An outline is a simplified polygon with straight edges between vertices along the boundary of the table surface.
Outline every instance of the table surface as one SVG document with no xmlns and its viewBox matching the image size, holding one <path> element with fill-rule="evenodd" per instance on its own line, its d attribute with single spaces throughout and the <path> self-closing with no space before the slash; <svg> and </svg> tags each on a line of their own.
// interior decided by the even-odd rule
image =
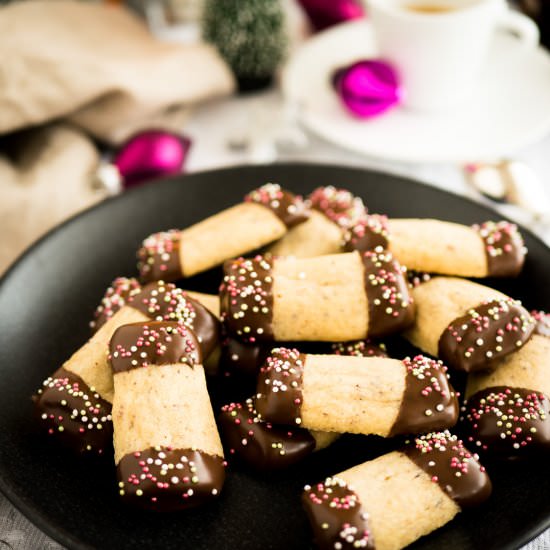
<svg viewBox="0 0 550 550">
<path fill-rule="evenodd" d="M 192 172 L 227 166 L 257 162 L 291 161 L 321 162 L 362 167 L 389 172 L 414 178 L 455 193 L 467 195 L 477 200 L 484 200 L 474 194 L 465 181 L 462 166 L 446 164 L 433 165 L 425 164 L 404 164 L 359 156 L 306 133 L 307 145 L 286 147 L 275 156 L 271 141 L 272 136 L 278 132 L 289 134 L 289 127 L 281 122 L 286 112 L 279 92 L 271 90 L 266 92 L 222 100 L 199 108 L 194 112 L 183 131 L 194 140 L 186 171 Z M 0 549 L 27 550 L 61 550 L 62 547 L 47 537 L 22 516 L 4 497 L 0 494 Z M 546 174 L 550 174 L 550 135 L 545 139 L 517 153 L 513 158 L 527 162 L 541 177 L 550 194 L 550 179 L 544 180 Z M 526 546 L 522 550 L 541 550 L 550 548 L 550 530 Z M 527 219 L 518 212 L 505 207 L 497 206 L 504 216 L 515 218 L 525 225 Z M 550 230 L 538 227 L 531 228 L 549 243 Z M 332 184 L 337 186 L 339 182 L 314 182 L 320 185 Z M 245 147 L 247 139 L 252 142 L 252 146 Z"/>
</svg>

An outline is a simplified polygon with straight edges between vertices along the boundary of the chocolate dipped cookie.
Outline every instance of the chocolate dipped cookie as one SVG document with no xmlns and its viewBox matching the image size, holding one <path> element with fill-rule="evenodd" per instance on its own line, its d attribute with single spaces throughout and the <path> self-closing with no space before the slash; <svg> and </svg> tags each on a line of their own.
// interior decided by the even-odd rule
<svg viewBox="0 0 550 550">
<path fill-rule="evenodd" d="M 550 340 L 548 336 L 537 333 L 519 350 L 502 359 L 492 373 L 474 373 L 468 377 L 465 402 L 462 408 L 461 423 L 469 442 L 479 451 L 496 458 L 509 459 L 547 455 L 550 451 Z"/>
<path fill-rule="evenodd" d="M 513 277 L 518 275 L 523 267 L 526 251 L 523 240 L 516 225 L 505 221 L 494 222 L 489 221 L 479 225 L 468 226 L 434 219 L 387 219 L 379 216 L 361 220 L 345 233 L 345 250 L 371 250 L 379 246 L 389 249 L 399 261 L 410 269 L 437 274 L 467 277 Z"/>
<path fill-rule="evenodd" d="M 325 448 L 341 435 L 334 433 L 311 431 L 298 427 L 279 426 L 271 423 L 262 421 L 255 408 L 253 398 L 249 398 L 243 403 L 231 403 L 224 406 L 218 418 L 222 439 L 229 450 L 229 456 L 238 458 L 244 463 L 255 470 L 268 471 L 283 469 L 301 461 L 315 451 Z"/>
<path fill-rule="evenodd" d="M 402 268 L 389 253 L 367 252 L 363 255 L 354 252 L 302 259 L 288 258 L 271 259 L 259 256 L 253 259 L 238 259 L 225 263 L 225 277 L 220 288 L 221 316 L 228 334 L 250 343 L 262 340 L 289 341 L 335 341 L 358 340 L 368 337 L 381 337 L 401 330 L 413 322 L 414 310 Z"/>
<path fill-rule="evenodd" d="M 169 322 L 146 322 L 126 325 L 118 328 L 111 339 L 109 359 L 113 370 L 115 391 L 113 403 L 114 453 L 120 495 L 123 501 L 136 506 L 161 511 L 172 511 L 198 506 L 205 503 L 219 495 L 225 479 L 224 455 L 207 390 L 199 343 L 192 331 L 183 325 Z"/>
<path fill-rule="evenodd" d="M 204 307 L 172 284 L 166 284 L 161 281 L 146 286 L 136 294 L 132 294 L 121 308 L 108 317 L 91 338 L 66 361 L 62 367 L 44 381 L 36 396 L 35 406 L 39 419 L 46 430 L 75 451 L 101 453 L 112 445 L 111 406 L 113 398 L 113 375 L 107 359 L 109 342 L 116 329 L 123 325 L 154 320 L 174 321 L 191 328 L 195 331 L 204 356 L 211 356 L 217 347 L 219 335 L 219 324 L 216 318 Z"/>
<path fill-rule="evenodd" d="M 138 268 L 142 282 L 160 280 L 172 281 L 185 277 L 189 277 L 221 264 L 226 260 L 252 251 L 281 238 L 290 228 L 303 222 L 308 219 L 308 213 L 301 198 L 281 188 L 278 184 L 268 183 L 248 194 L 242 203 L 227 209 L 183 230 L 176 229 L 153 234 L 146 239 L 138 252 Z"/>
<path fill-rule="evenodd" d="M 521 303 L 489 287 L 466 280 L 452 277 L 434 277 L 411 290 L 416 307 L 416 315 L 414 323 L 404 334 L 405 338 L 426 353 L 438 357 L 451 368 L 468 372 L 497 368 L 500 360 L 508 354 L 516 352 L 529 340 L 535 327 L 535 321 Z"/>
<path fill-rule="evenodd" d="M 309 196 L 306 202 L 310 209 L 310 216 L 307 221 L 291 229 L 278 241 L 268 248 L 268 252 L 277 256 L 294 256 L 300 258 L 334 254 L 342 251 L 344 231 L 357 224 L 366 217 L 366 208 L 361 198 L 355 196 L 347 190 L 331 186 L 316 188 Z"/>
<path fill-rule="evenodd" d="M 458 400 L 449 381 L 446 367 L 440 362 L 421 356 L 399 360 L 380 357 L 368 357 L 301 354 L 298 350 L 286 348 L 274 348 L 259 374 L 255 406 L 263 421 L 278 424 L 299 426 L 312 430 L 343 433 L 373 434 L 388 437 L 402 434 L 419 433 L 454 426 L 458 419 Z"/>
<path fill-rule="evenodd" d="M 451 521 L 462 509 L 478 506 L 490 496 L 492 487 L 490 480 L 475 454 L 468 450 L 458 438 L 445 431 L 419 436 L 401 449 L 381 456 L 328 478 L 324 482 L 306 486 L 302 498 L 302 502 L 311 525 L 314 539 L 319 549 L 365 548 L 375 550 L 398 550 Z"/>
</svg>

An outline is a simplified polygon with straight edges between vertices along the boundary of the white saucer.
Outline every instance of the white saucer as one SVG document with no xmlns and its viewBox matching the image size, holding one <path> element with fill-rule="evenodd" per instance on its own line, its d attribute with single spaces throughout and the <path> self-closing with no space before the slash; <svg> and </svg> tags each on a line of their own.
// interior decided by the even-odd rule
<svg viewBox="0 0 550 550">
<path fill-rule="evenodd" d="M 506 156 L 543 137 L 550 129 L 550 56 L 544 49 L 524 50 L 512 36 L 501 33 L 496 34 L 486 66 L 479 80 L 478 88 L 467 102 L 443 114 L 432 115 L 422 114 L 400 107 L 375 119 L 359 120 L 352 117 L 344 110 L 330 84 L 330 75 L 334 69 L 358 59 L 377 56 L 371 24 L 364 21 L 343 24 L 322 33 L 309 40 L 289 61 L 283 74 L 283 90 L 287 99 L 297 103 L 300 121 L 313 132 L 340 146 L 366 155 L 407 162 L 469 162 Z"/>
</svg>

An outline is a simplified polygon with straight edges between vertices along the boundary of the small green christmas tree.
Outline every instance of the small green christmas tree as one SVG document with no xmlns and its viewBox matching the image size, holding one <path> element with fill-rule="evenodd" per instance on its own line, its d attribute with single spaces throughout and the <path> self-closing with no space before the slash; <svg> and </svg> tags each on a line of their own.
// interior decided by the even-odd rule
<svg viewBox="0 0 550 550">
<path fill-rule="evenodd" d="M 285 53 L 287 42 L 284 26 L 284 17 L 281 5 L 279 0 L 206 0 L 203 15 L 203 38 L 215 46 L 234 72 L 241 91 L 257 89 L 267 86 L 270 82 Z"/>
</svg>

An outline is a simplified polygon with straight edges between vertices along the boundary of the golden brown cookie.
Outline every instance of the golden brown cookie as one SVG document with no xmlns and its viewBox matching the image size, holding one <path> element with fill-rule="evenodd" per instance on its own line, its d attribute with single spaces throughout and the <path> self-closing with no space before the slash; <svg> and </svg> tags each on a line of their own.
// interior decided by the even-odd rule
<svg viewBox="0 0 550 550">
<path fill-rule="evenodd" d="M 458 421 L 458 402 L 454 391 L 449 382 L 446 367 L 439 362 L 420 356 L 410 359 L 400 360 L 378 357 L 368 357 L 301 354 L 298 350 L 286 348 L 274 348 L 267 360 L 258 377 L 256 408 L 262 419 L 277 424 L 301 426 L 308 429 L 328 432 L 374 434 L 386 437 L 400 434 L 419 433 L 453 426 Z"/>
<path fill-rule="evenodd" d="M 247 253 L 276 240 L 283 236 L 289 228 L 305 221 L 309 216 L 301 198 L 281 188 L 278 184 L 268 183 L 248 194 L 242 203 L 227 209 L 183 230 L 171 230 L 153 234 L 146 239 L 138 252 L 138 267 L 142 281 L 146 282 L 158 280 L 174 281 L 182 277 L 189 277 L 221 264 L 224 260 Z"/>
<path fill-rule="evenodd" d="M 409 269 L 438 274 L 468 277 L 510 277 L 517 276 L 523 267 L 526 251 L 523 240 L 516 225 L 505 221 L 494 222 L 490 221 L 479 225 L 470 226 L 433 219 L 388 219 L 372 217 L 366 221 L 361 221 L 349 230 L 345 235 L 346 249 L 363 251 L 373 249 L 378 246 L 389 249 L 399 261 Z"/>
<path fill-rule="evenodd" d="M 411 290 L 416 308 L 415 323 L 403 334 L 409 341 L 423 351 L 438 357 L 450 367 L 468 372 L 495 368 L 501 358 L 519 349 L 528 341 L 535 327 L 535 321 L 520 303 L 489 287 L 466 280 L 452 277 L 434 277 Z"/>
<path fill-rule="evenodd" d="M 262 340 L 291 341 L 340 341 L 379 337 L 401 330 L 412 322 L 414 311 L 402 269 L 389 253 L 367 252 L 363 255 L 354 252 L 305 259 L 285 258 L 270 259 L 259 256 L 253 259 L 238 259 L 226 263 L 224 280 L 220 289 L 222 319 L 229 334 L 251 343 Z"/>
<path fill-rule="evenodd" d="M 218 346 L 219 324 L 216 318 L 205 308 L 172 284 L 166 284 L 161 281 L 146 286 L 138 293 L 131 296 L 125 304 L 108 318 L 86 344 L 79 349 L 51 376 L 45 380 L 36 397 L 36 411 L 48 433 L 54 435 L 68 446 L 79 452 L 92 452 L 102 453 L 111 446 L 112 439 L 111 416 L 111 405 L 113 398 L 113 381 L 112 372 L 107 359 L 109 342 L 116 329 L 125 324 L 155 320 L 174 321 L 194 329 L 205 356 L 212 356 Z"/>
<path fill-rule="evenodd" d="M 309 196 L 306 203 L 310 208 L 310 218 L 305 222 L 291 229 L 278 241 L 268 248 L 268 252 L 277 256 L 292 256 L 303 258 L 337 253 L 342 251 L 343 243 L 343 232 L 359 223 L 362 219 L 366 218 L 366 208 L 362 200 L 345 189 L 339 189 L 332 186 L 326 186 L 315 189 Z"/>
<path fill-rule="evenodd" d="M 118 328 L 111 339 L 109 359 L 113 370 L 115 391 L 113 405 L 114 444 L 119 493 L 124 501 L 137 506 L 162 511 L 171 511 L 197 506 L 217 496 L 221 490 L 225 476 L 223 453 L 206 385 L 205 374 L 201 364 L 200 345 L 193 332 L 183 325 L 169 322 L 148 322 L 126 325 Z"/>
<path fill-rule="evenodd" d="M 468 378 L 466 393 L 466 400 L 462 409 L 462 422 L 469 441 L 477 449 L 498 458 L 531 457 L 550 453 L 550 338 L 536 333 L 520 350 L 503 358 L 492 373 L 472 373 Z"/>
<path fill-rule="evenodd" d="M 474 507 L 485 501 L 491 495 L 491 482 L 484 469 L 473 454 L 456 437 L 446 431 L 418 437 L 399 451 L 395 451 L 359 465 L 328 478 L 323 482 L 306 487 L 302 497 L 302 501 L 311 525 L 316 544 L 320 549 L 366 548 L 381 550 L 398 550 L 447 523 L 464 508 Z"/>
</svg>

